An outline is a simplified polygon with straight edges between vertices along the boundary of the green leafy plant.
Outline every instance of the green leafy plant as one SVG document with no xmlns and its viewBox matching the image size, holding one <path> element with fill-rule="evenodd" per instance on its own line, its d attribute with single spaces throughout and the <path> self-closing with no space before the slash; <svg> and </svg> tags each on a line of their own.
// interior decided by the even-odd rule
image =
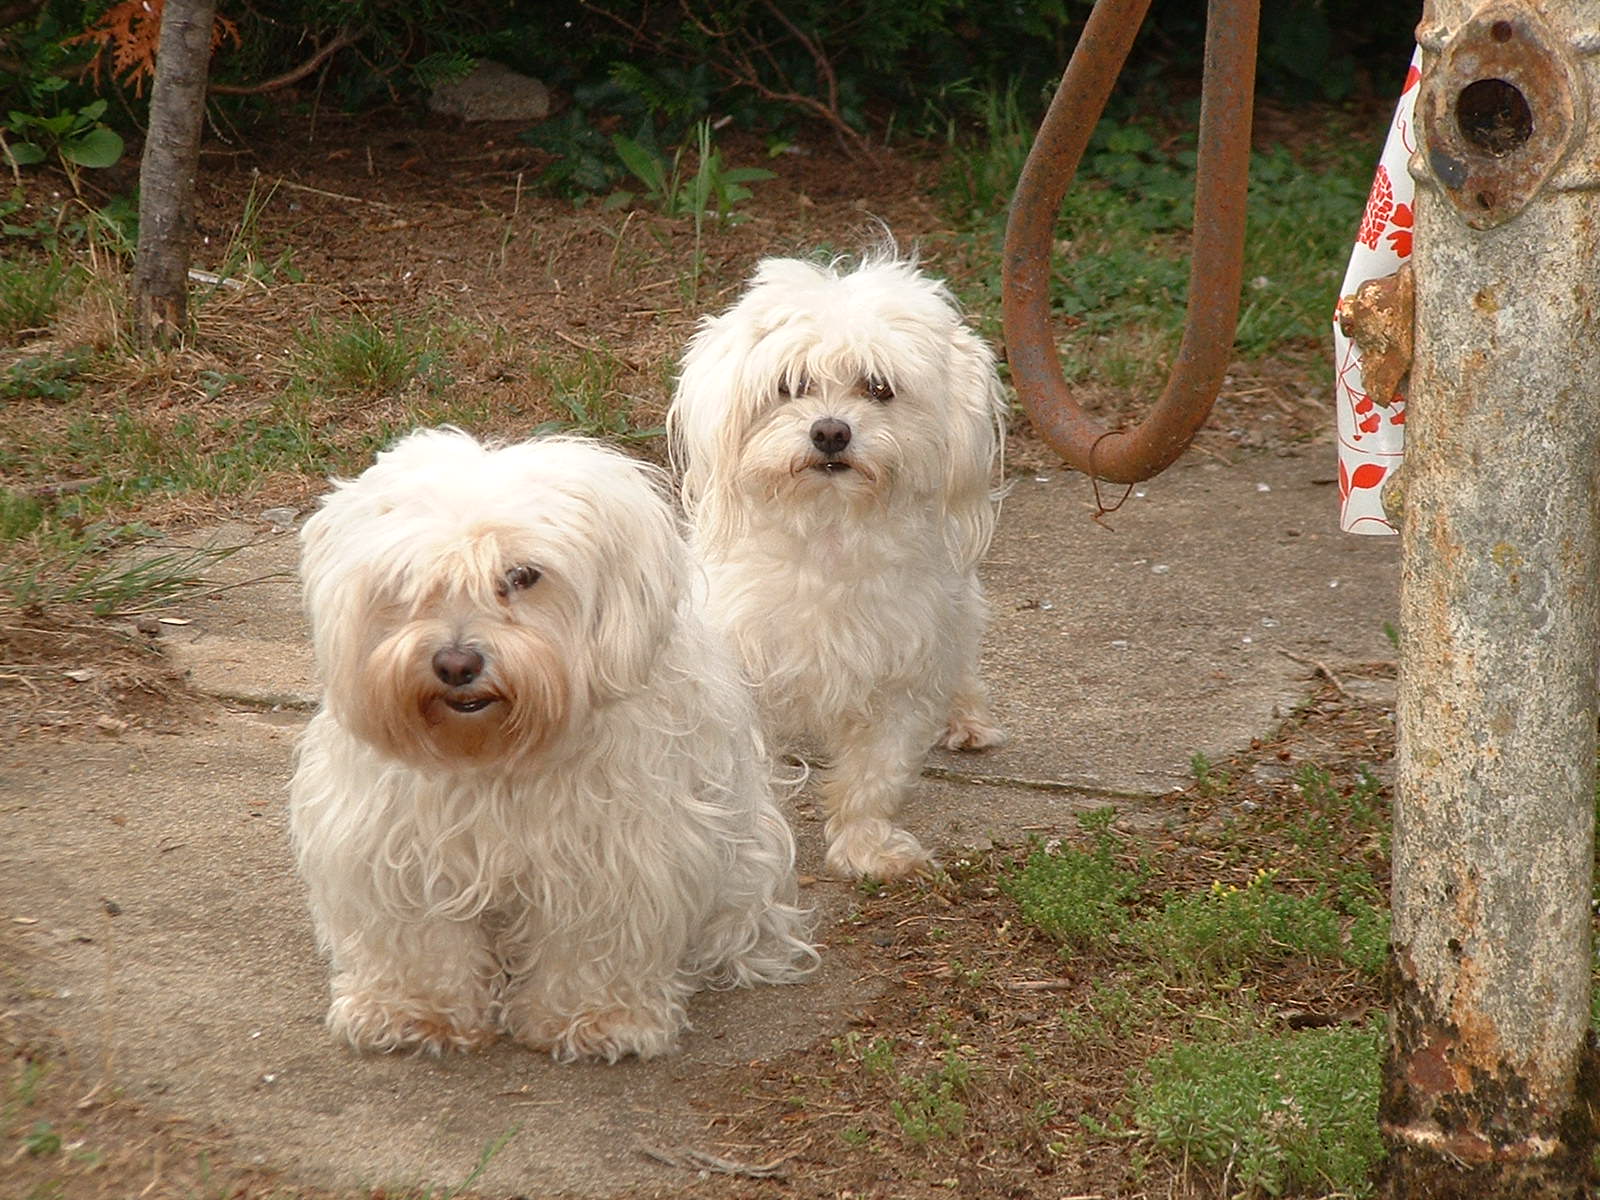
<svg viewBox="0 0 1600 1200">
<path fill-rule="evenodd" d="M 549 159 L 534 182 L 543 191 L 570 197 L 578 204 L 610 191 L 627 172 L 610 138 L 597 127 L 596 113 L 602 111 L 619 112 L 635 131 L 634 141 L 647 142 L 654 137 L 654 125 L 620 86 L 610 80 L 597 84 L 586 84 L 573 88 L 573 104 L 566 111 L 519 134 L 519 138 L 544 153 Z"/>
<path fill-rule="evenodd" d="M 966 1129 L 967 1107 L 963 1099 L 972 1083 L 973 1067 L 956 1049 L 950 1049 L 943 1055 L 937 1068 L 923 1076 L 902 1076 L 899 1081 L 901 1097 L 891 1101 L 890 1110 L 907 1142 L 913 1145 L 923 1145 L 931 1141 L 959 1136 Z"/>
<path fill-rule="evenodd" d="M 88 348 L 79 347 L 60 355 L 29 355 L 16 360 L 0 373 L 0 399 L 34 399 L 58 401 L 68 399 L 81 389 L 77 379 L 90 355 Z"/>
<path fill-rule="evenodd" d="M 1229 787 L 1231 780 L 1226 772 L 1218 769 L 1203 752 L 1196 751 L 1191 757 L 1190 762 L 1191 773 L 1201 795 L 1208 797 L 1218 795 Z"/>
<path fill-rule="evenodd" d="M 1215 884 L 1203 893 L 1168 896 L 1159 910 L 1130 925 L 1126 941 L 1143 950 L 1162 971 L 1184 981 L 1206 981 L 1247 966 L 1297 956 L 1357 960 L 1361 965 L 1376 968 L 1373 963 L 1375 942 L 1387 943 L 1387 917 L 1369 901 L 1352 902 L 1361 931 L 1358 946 L 1347 952 L 1343 932 L 1343 914 L 1322 892 L 1302 897 L 1275 886 L 1275 872 L 1262 871 L 1244 888 Z"/>
<path fill-rule="evenodd" d="M 70 175 L 76 167 L 103 168 L 111 166 L 121 158 L 125 147 L 122 136 L 101 121 L 109 102 L 103 98 L 49 116 L 12 110 L 8 114 L 8 128 L 17 140 L 3 140 L 3 149 L 14 168 L 42 163 L 54 155 L 67 167 Z"/>
<path fill-rule="evenodd" d="M 1131 1090 L 1133 1125 L 1159 1152 L 1219 1171 L 1251 1195 L 1281 1195 L 1292 1189 L 1364 1196 L 1371 1190 L 1371 1173 L 1384 1153 L 1377 1123 L 1381 1034 L 1372 1028 L 1346 1027 L 1253 1037 L 1239 1042 L 1181 1042 L 1150 1060 L 1147 1076 Z"/>
<path fill-rule="evenodd" d="M 1111 1045 L 1124 1040 L 1141 1027 L 1157 1023 L 1173 1014 L 1173 1005 L 1166 997 L 1165 987 L 1155 983 L 1136 985 L 1101 979 L 1092 984 L 1087 999 L 1059 1014 L 1063 1031 L 1074 1040 L 1095 1045 Z"/>
<path fill-rule="evenodd" d="M 1083 947 L 1105 944 L 1125 930 L 1131 919 L 1130 902 L 1138 896 L 1141 883 L 1139 874 L 1120 865 L 1114 857 L 1121 845 L 1108 827 L 1115 810 L 1107 809 L 1080 818 L 1080 822 L 1095 835 L 1095 847 L 1088 851 L 1069 846 L 1035 848 L 1021 869 L 1003 878 L 1002 886 L 1018 903 L 1026 920 L 1070 946 Z"/>
<path fill-rule="evenodd" d="M 753 196 L 746 184 L 776 177 L 774 172 L 763 168 L 727 167 L 713 141 L 710 121 L 699 121 L 695 127 L 693 142 L 686 142 L 676 150 L 670 163 L 652 146 L 635 139 L 614 135 L 611 142 L 621 162 L 643 187 L 643 197 L 666 216 L 693 215 L 699 222 L 709 215 L 722 224 L 737 224 L 742 216 L 734 212 L 735 207 Z M 635 194 L 619 190 L 608 203 L 631 203 Z M 687 167 L 692 149 L 695 166 L 692 172 Z"/>
</svg>

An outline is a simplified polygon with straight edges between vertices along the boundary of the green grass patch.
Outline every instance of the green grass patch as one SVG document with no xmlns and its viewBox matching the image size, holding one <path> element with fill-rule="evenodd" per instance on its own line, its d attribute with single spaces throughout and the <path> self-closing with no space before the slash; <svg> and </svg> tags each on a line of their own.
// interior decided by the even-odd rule
<svg viewBox="0 0 1600 1200">
<path fill-rule="evenodd" d="M 1264 871 L 1243 888 L 1216 882 L 1209 891 L 1196 894 L 1173 894 L 1164 898 L 1160 908 L 1132 924 L 1126 938 L 1168 974 L 1185 982 L 1223 980 L 1251 967 L 1297 957 L 1343 960 L 1375 975 L 1381 967 L 1388 938 L 1388 915 L 1363 898 L 1352 899 L 1348 914 L 1321 889 L 1306 897 L 1277 887 L 1274 872 Z"/>
<path fill-rule="evenodd" d="M 642 425 L 638 419 L 639 400 L 621 388 L 618 380 L 623 365 L 611 354 L 586 350 L 574 356 L 544 358 L 534 368 L 535 379 L 547 390 L 549 405 L 565 415 L 540 424 L 535 430 L 535 434 L 572 433 L 618 442 L 637 442 L 651 440 L 665 435 L 661 424 Z"/>
<path fill-rule="evenodd" d="M 1146 863 L 1127 866 L 1128 844 L 1110 830 L 1111 809 L 1079 818 L 1094 838 L 1090 849 L 1066 844 L 1035 847 L 1021 866 L 1002 877 L 1002 888 L 1016 900 L 1024 920 L 1076 951 L 1138 952 L 1162 978 L 1186 985 L 1236 985 L 1242 973 L 1298 957 L 1344 962 L 1374 977 L 1382 969 L 1388 946 L 1389 918 L 1370 876 L 1334 862 L 1326 883 L 1306 891 L 1280 887 L 1275 871 L 1262 869 L 1243 886 L 1215 881 L 1208 890 L 1151 892 L 1152 868 Z M 1331 795 L 1339 795 L 1323 771 L 1313 776 Z"/>
<path fill-rule="evenodd" d="M 0 258 L 0 338 L 11 339 L 25 333 L 41 333 L 47 329 L 60 306 L 71 295 L 81 278 L 81 271 L 63 258 L 53 256 L 37 260 L 12 260 Z"/>
<path fill-rule="evenodd" d="M 843 1060 L 856 1064 L 865 1074 L 879 1079 L 889 1099 L 888 1109 L 905 1145 L 918 1146 L 959 1137 L 966 1131 L 968 1114 L 967 1100 L 979 1070 L 969 1054 L 946 1035 L 944 1051 L 930 1068 L 921 1071 L 900 1069 L 892 1040 L 882 1037 L 865 1038 L 855 1031 L 833 1041 L 833 1050 Z M 870 1133 L 857 1127 L 844 1133 L 846 1144 L 859 1148 L 870 1140 Z"/>
<path fill-rule="evenodd" d="M 1246 1195 L 1280 1195 L 1292 1190 L 1359 1195 L 1371 1193 L 1370 1175 L 1384 1153 L 1377 1122 L 1382 1034 L 1376 1029 L 1347 1027 L 1301 1031 L 1232 1042 L 1179 1043 L 1149 1061 L 1146 1076 L 1132 1086 L 1133 1126 L 1160 1151 L 1215 1170 Z"/>
<path fill-rule="evenodd" d="M 235 552 L 238 547 L 180 550 L 132 558 L 110 558 L 110 547 L 131 541 L 133 527 L 115 528 L 97 523 L 72 536 L 58 527 L 49 531 L 53 538 L 49 553 L 32 555 L 27 561 L 13 561 L 0 565 L 0 595 L 18 609 L 77 604 L 88 605 L 97 616 L 146 608 L 206 585 L 206 569 Z"/>
<path fill-rule="evenodd" d="M 374 396 L 397 393 L 417 381 L 434 388 L 447 382 L 442 353 L 436 347 L 437 336 L 428 327 L 418 328 L 396 319 L 384 325 L 362 315 L 328 327 L 314 320 L 308 330 L 298 336 L 294 364 L 299 383 L 313 391 Z"/>
</svg>

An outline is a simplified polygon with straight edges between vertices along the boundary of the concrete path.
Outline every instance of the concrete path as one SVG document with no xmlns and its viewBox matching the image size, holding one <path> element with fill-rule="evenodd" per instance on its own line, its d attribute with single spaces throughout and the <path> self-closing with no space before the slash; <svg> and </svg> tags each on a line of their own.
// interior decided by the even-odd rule
<svg viewBox="0 0 1600 1200">
<path fill-rule="evenodd" d="M 211 573 L 234 588 L 174 605 L 163 642 L 199 688 L 224 701 L 181 735 L 137 732 L 58 749 L 49 745 L 0 751 L 0 955 L 14 964 L 21 1010 L 63 1036 L 81 1063 L 104 1063 L 123 1092 L 162 1111 L 227 1127 L 238 1152 L 285 1170 L 291 1180 L 330 1186 L 450 1185 L 464 1179 L 491 1138 L 522 1129 L 494 1158 L 479 1186 L 534 1195 L 603 1196 L 625 1186 L 682 1178 L 638 1152 L 639 1144 L 699 1145 L 702 1127 L 689 1102 L 696 1077 L 836 1035 L 871 988 L 836 956 L 804 986 L 698 997 L 682 1055 L 645 1065 L 559 1067 L 509 1044 L 450 1061 L 356 1056 L 331 1043 L 321 1028 L 326 984 L 287 848 L 284 817 L 291 748 L 316 693 L 294 580 L 295 537 L 241 525 L 216 537 L 248 544 Z M 1393 657 L 1382 627 L 1396 618 L 1397 543 L 1337 535 L 1331 450 L 1313 446 L 1303 455 L 1245 457 L 1232 466 L 1196 457 L 1136 490 L 1121 511 L 1096 525 L 1087 481 L 1059 469 L 1016 478 L 985 573 L 994 613 L 985 666 L 1009 746 L 979 756 L 936 755 L 905 823 L 942 853 L 1071 826 L 1073 813 L 1114 799 L 1147 819 L 1161 819 L 1161 797 L 1189 778 L 1193 753 L 1218 757 L 1245 746 L 1309 693 L 1312 669 Z M 804 873 L 820 871 L 821 823 L 808 795 L 794 813 Z M 816 878 L 805 891 L 821 915 L 821 938 L 850 902 L 849 884 Z"/>
</svg>

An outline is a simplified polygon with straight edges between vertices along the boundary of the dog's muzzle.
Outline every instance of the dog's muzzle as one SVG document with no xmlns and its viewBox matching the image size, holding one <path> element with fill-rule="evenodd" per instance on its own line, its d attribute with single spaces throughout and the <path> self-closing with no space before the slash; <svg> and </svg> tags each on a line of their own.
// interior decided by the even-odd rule
<svg viewBox="0 0 1600 1200">
<path fill-rule="evenodd" d="M 434 654 L 431 663 L 435 677 L 453 691 L 468 688 L 482 673 L 486 664 L 483 655 L 472 646 L 452 645 L 441 648 Z M 493 695 L 463 695 L 444 698 L 446 705 L 456 712 L 466 714 L 475 713 L 489 706 L 494 699 Z"/>
<path fill-rule="evenodd" d="M 828 417 L 815 420 L 810 428 L 810 439 L 815 449 L 823 455 L 823 460 L 815 465 L 817 469 L 829 472 L 849 470 L 851 465 L 840 458 L 851 442 L 852 432 L 849 423 L 836 418 Z"/>
</svg>

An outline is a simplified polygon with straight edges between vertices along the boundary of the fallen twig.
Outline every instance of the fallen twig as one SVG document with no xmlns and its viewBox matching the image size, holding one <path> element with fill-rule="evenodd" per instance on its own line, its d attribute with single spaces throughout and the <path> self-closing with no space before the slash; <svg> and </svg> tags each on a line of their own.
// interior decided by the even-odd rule
<svg viewBox="0 0 1600 1200">
<path fill-rule="evenodd" d="M 1052 792 L 1060 792 L 1099 798 L 1154 802 L 1165 798 L 1165 792 L 1138 792 L 1105 787 L 1093 784 L 1009 776 L 979 774 L 931 765 L 923 767 L 923 777 L 947 780 L 952 782 Z"/>
<path fill-rule="evenodd" d="M 778 1159 L 766 1164 L 749 1164 L 718 1157 L 689 1146 L 675 1151 L 641 1142 L 638 1148 L 643 1155 L 667 1165 L 687 1169 L 704 1170 L 716 1173 L 752 1178 L 785 1178 L 784 1165 L 788 1158 Z"/>
<path fill-rule="evenodd" d="M 1005 990 L 1015 992 L 1027 992 L 1065 990 L 1073 986 L 1073 981 L 1065 978 L 1038 980 L 1018 980 L 1006 981 L 1003 986 Z"/>
<path fill-rule="evenodd" d="M 1279 647 L 1278 652 L 1293 661 L 1313 669 L 1315 674 L 1319 674 L 1328 680 L 1342 697 L 1349 699 L 1349 694 L 1337 676 L 1323 662 L 1303 657 Z"/>
</svg>

